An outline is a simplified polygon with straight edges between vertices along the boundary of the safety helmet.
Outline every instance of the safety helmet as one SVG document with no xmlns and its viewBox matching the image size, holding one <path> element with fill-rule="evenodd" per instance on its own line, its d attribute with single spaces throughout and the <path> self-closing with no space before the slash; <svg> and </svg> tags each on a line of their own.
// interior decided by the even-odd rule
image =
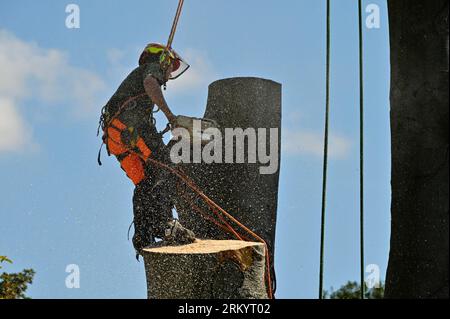
<svg viewBox="0 0 450 319">
<path fill-rule="evenodd" d="M 183 74 L 189 68 L 189 64 L 188 64 L 171 48 L 167 48 L 163 45 L 158 43 L 151 43 L 146 46 L 139 59 L 139 66 L 149 62 L 158 61 L 163 71 L 167 70 L 170 65 L 174 66 L 170 74 L 168 79 L 172 80 L 177 78 Z"/>
</svg>

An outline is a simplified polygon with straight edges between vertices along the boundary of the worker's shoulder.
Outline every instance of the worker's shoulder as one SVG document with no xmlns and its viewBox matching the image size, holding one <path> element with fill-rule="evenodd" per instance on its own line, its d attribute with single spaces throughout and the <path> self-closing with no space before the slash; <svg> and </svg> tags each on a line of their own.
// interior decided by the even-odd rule
<svg viewBox="0 0 450 319">
<path fill-rule="evenodd" d="M 131 90 L 134 91 L 137 89 L 139 90 L 142 85 L 143 81 L 143 73 L 145 69 L 144 67 L 140 66 L 138 67 L 137 67 L 129 73 L 123 81 L 122 81 L 117 90 L 118 92 L 127 91 Z"/>
<path fill-rule="evenodd" d="M 141 81 L 143 80 L 144 72 L 146 71 L 146 67 L 142 65 L 141 65 L 132 70 L 124 80 L 123 82 L 132 81 Z"/>
<path fill-rule="evenodd" d="M 109 106 L 113 105 L 114 106 L 123 103 L 127 99 L 145 92 L 143 84 L 143 77 L 142 79 L 144 68 L 140 66 L 131 71 L 126 77 L 120 84 L 114 93 L 111 97 L 107 104 Z"/>
<path fill-rule="evenodd" d="M 149 64 L 144 64 L 137 67 L 129 73 L 127 77 L 123 80 L 122 84 L 126 85 L 129 84 L 133 84 L 136 82 L 143 82 L 144 79 L 148 76 L 152 76 L 158 79 L 162 77 L 162 72 L 159 63 L 147 63 Z"/>
</svg>

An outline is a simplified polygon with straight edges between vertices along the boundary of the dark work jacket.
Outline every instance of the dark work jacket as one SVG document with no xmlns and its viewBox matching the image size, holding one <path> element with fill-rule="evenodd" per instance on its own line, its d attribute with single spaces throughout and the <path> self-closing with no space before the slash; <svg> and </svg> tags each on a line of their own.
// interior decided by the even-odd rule
<svg viewBox="0 0 450 319">
<path fill-rule="evenodd" d="M 134 129 L 133 133 L 143 138 L 147 145 L 153 152 L 157 152 L 162 144 L 162 138 L 158 133 L 153 121 L 152 113 L 155 106 L 153 102 L 145 92 L 144 83 L 144 79 L 149 75 L 153 76 L 161 85 L 163 82 L 163 75 L 159 63 L 154 62 L 142 65 L 136 68 L 127 76 L 107 103 L 104 109 L 106 124 L 113 118 L 117 118 L 128 127 Z M 125 143 L 127 137 L 123 137 Z"/>
</svg>

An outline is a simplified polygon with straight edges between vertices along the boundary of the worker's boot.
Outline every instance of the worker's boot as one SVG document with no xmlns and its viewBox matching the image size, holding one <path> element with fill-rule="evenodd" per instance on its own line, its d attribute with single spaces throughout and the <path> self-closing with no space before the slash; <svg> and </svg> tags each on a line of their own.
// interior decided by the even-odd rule
<svg viewBox="0 0 450 319">
<path fill-rule="evenodd" d="M 195 240 L 195 233 L 190 230 L 182 226 L 178 220 L 175 219 L 167 223 L 167 227 L 165 232 L 164 243 L 167 245 L 181 245 L 193 243 Z"/>
</svg>

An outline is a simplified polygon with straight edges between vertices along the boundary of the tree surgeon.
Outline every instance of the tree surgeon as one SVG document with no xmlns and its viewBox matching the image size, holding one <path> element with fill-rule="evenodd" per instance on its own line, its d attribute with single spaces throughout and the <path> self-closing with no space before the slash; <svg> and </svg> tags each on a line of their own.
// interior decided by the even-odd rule
<svg viewBox="0 0 450 319">
<path fill-rule="evenodd" d="M 164 145 L 163 136 L 176 121 L 176 117 L 171 111 L 166 102 L 160 87 L 165 86 L 168 80 L 174 80 L 183 74 L 189 66 L 175 51 L 160 44 L 152 43 L 146 46 L 139 59 L 139 66 L 133 70 L 121 84 L 114 94 L 103 108 L 99 126 L 103 131 L 103 141 L 107 148 L 108 155 L 115 155 L 126 174 L 135 185 L 133 198 L 134 228 L 133 244 L 137 259 L 143 248 L 156 242 L 156 239 L 162 239 L 169 243 L 185 244 L 192 242 L 195 238 L 194 233 L 182 226 L 172 215 L 175 197 L 175 177 L 168 172 L 151 166 L 147 161 L 150 157 L 163 163 L 170 164 L 169 145 Z M 158 132 L 155 125 L 154 112 L 155 104 L 165 115 L 169 123 L 164 131 Z"/>
</svg>

